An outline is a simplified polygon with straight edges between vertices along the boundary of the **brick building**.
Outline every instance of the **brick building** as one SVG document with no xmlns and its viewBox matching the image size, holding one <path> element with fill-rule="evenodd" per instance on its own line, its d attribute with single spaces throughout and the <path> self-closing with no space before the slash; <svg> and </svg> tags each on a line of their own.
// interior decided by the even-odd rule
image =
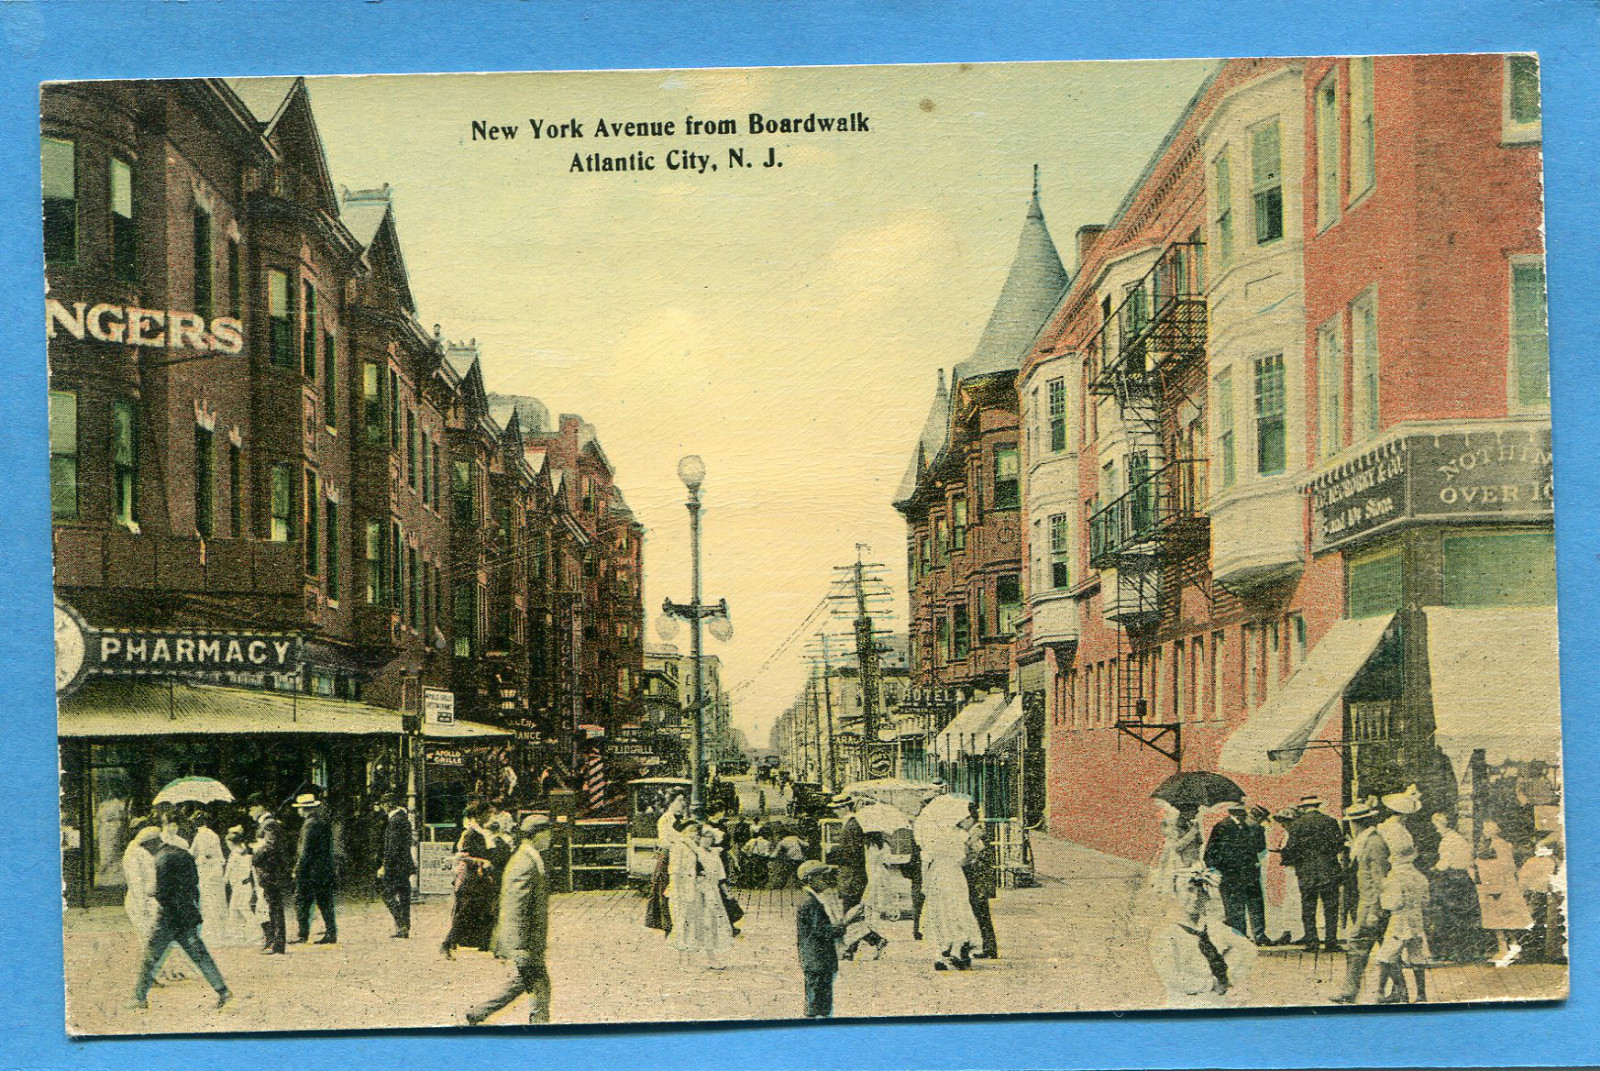
<svg viewBox="0 0 1600 1071">
<path fill-rule="evenodd" d="M 1025 359 L 1020 379 L 1027 458 L 1029 658 L 1047 666 L 1050 754 L 1049 827 L 1061 836 L 1137 859 L 1153 855 L 1159 839 L 1149 792 L 1177 769 L 1222 769 L 1270 808 L 1315 791 L 1334 803 L 1418 782 L 1431 809 L 1477 808 L 1492 764 L 1557 759 L 1553 571 L 1536 67 L 1524 57 L 1461 56 L 1227 61 L 1200 89 L 1110 223 L 1080 232 L 1076 280 Z M 1465 679 L 1485 671 L 1500 681 L 1488 696 Z"/>
<path fill-rule="evenodd" d="M 440 803 L 451 822 L 467 793 L 498 794 L 511 785 L 506 766 L 539 767 L 577 719 L 552 716 L 549 667 L 532 652 L 528 616 L 551 599 L 536 579 L 538 535 L 566 523 L 549 476 L 530 465 L 518 421 L 495 422 L 476 362 L 458 370 L 439 335 L 418 325 L 388 188 L 340 192 L 332 183 L 304 80 L 54 83 L 41 94 L 50 390 L 51 493 L 59 626 L 79 632 L 97 671 L 60 701 L 64 823 L 80 832 L 81 849 L 67 869 L 74 899 L 121 894 L 120 853 L 128 822 L 168 780 L 194 772 L 221 777 L 240 797 L 259 790 L 278 800 L 310 782 L 326 789 L 353 852 L 371 799 L 380 792 L 454 782 L 456 788 L 418 800 Z M 595 590 L 594 611 L 638 620 L 636 523 L 629 518 L 632 592 L 621 612 L 603 604 L 616 589 Z M 459 719 L 419 726 L 425 688 L 454 693 Z M 261 658 L 197 663 L 237 640 Z M 567 695 L 602 695 L 599 679 L 567 676 Z M 104 637 L 130 657 L 112 667 Z"/>
</svg>

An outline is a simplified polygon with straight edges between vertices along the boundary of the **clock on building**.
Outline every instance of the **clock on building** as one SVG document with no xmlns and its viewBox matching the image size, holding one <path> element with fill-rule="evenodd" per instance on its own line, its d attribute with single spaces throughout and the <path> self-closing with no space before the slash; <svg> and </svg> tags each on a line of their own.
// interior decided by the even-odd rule
<svg viewBox="0 0 1600 1071">
<path fill-rule="evenodd" d="M 58 695 L 69 693 L 76 688 L 86 674 L 87 662 L 88 629 L 82 618 L 69 606 L 57 599 L 54 605 L 54 620 L 56 667 L 56 687 Z"/>
</svg>

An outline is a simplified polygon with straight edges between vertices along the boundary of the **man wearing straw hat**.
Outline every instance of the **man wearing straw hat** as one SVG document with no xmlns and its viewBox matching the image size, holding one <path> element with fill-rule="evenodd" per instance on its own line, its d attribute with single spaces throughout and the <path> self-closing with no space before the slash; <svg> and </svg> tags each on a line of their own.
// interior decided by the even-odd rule
<svg viewBox="0 0 1600 1071">
<path fill-rule="evenodd" d="M 335 913 L 335 896 L 336 876 L 331 823 L 325 813 L 323 802 L 314 791 L 302 791 L 296 795 L 293 805 L 303 820 L 295 865 L 297 934 L 296 943 L 308 942 L 312 907 L 316 907 L 322 916 L 325 931 L 316 944 L 337 944 L 337 925 Z"/>
<path fill-rule="evenodd" d="M 545 815 L 533 814 L 524 819 L 519 827 L 521 843 L 506 864 L 502 880 L 498 912 L 498 923 L 491 947 L 495 957 L 509 961 L 515 970 L 502 992 L 465 1013 L 468 1025 L 479 1025 L 525 993 L 530 997 L 529 1023 L 537 1024 L 550 1022 L 551 984 L 545 960 L 549 917 L 549 888 L 542 852 L 549 847 L 551 839 L 550 819 Z"/>
<path fill-rule="evenodd" d="M 1323 916 L 1322 948 L 1328 952 L 1337 952 L 1338 894 L 1342 876 L 1340 856 L 1344 848 L 1344 838 L 1338 821 L 1321 810 L 1323 801 L 1317 795 L 1306 795 L 1300 799 L 1299 813 L 1290 824 L 1287 841 L 1281 853 L 1282 865 L 1294 868 L 1300 894 L 1304 942 L 1307 952 L 1318 948 L 1317 906 L 1320 899 Z"/>
</svg>

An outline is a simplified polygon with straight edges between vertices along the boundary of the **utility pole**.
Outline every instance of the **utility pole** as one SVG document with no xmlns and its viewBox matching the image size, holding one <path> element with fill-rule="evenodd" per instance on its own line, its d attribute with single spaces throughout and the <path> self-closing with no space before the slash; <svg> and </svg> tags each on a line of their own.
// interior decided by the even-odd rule
<svg viewBox="0 0 1600 1071">
<path fill-rule="evenodd" d="M 822 689 L 827 721 L 827 746 L 825 768 L 826 784 L 830 792 L 837 793 L 838 789 L 836 744 L 834 716 L 831 699 L 830 668 L 826 633 L 819 633 L 822 653 Z"/>
<path fill-rule="evenodd" d="M 865 544 L 856 543 L 857 558 L 853 569 L 854 589 L 857 612 L 855 623 L 856 647 L 863 707 L 862 750 L 863 762 L 867 761 L 873 747 L 877 742 L 877 729 L 876 725 L 879 694 L 879 653 L 872 620 L 868 610 L 863 576 L 864 566 L 861 556 L 862 549 L 868 549 Z"/>
</svg>

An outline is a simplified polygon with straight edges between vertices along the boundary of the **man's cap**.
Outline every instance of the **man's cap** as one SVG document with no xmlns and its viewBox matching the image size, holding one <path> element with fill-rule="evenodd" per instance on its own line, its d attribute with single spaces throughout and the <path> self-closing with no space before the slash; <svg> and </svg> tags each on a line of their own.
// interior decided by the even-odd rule
<svg viewBox="0 0 1600 1071">
<path fill-rule="evenodd" d="M 804 881 L 815 874 L 830 875 L 837 873 L 837 867 L 814 860 L 806 860 L 799 865 L 796 875 L 799 880 Z"/>
<path fill-rule="evenodd" d="M 1299 806 L 1304 807 L 1311 807 L 1320 806 L 1324 803 L 1321 797 L 1315 794 L 1310 794 L 1300 797 Z"/>
<path fill-rule="evenodd" d="M 297 808 L 312 808 L 319 807 L 323 804 L 321 800 L 315 793 L 307 792 L 301 792 L 293 799 L 293 806 Z"/>
</svg>

